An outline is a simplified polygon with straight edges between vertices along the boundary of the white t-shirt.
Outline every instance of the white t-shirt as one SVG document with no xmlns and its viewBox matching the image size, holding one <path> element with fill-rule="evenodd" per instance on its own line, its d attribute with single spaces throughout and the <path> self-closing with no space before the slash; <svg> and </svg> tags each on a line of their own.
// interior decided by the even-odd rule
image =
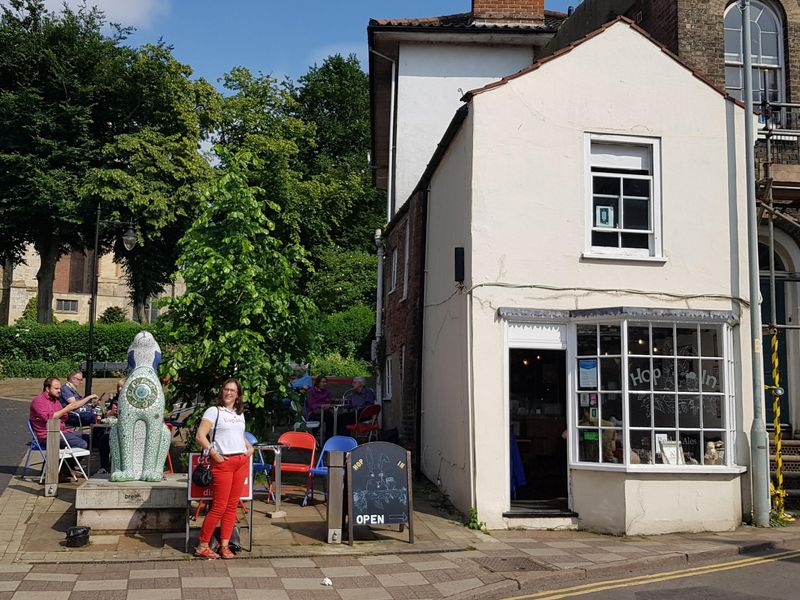
<svg viewBox="0 0 800 600">
<path fill-rule="evenodd" d="M 215 422 L 217 423 L 216 432 L 213 437 L 215 446 L 218 452 L 224 455 L 231 454 L 245 453 L 247 450 L 244 438 L 245 426 L 244 414 L 237 415 L 235 411 L 214 406 L 207 409 L 204 413 L 202 419 L 210 422 L 212 427 L 208 435 L 211 440 Z"/>
</svg>

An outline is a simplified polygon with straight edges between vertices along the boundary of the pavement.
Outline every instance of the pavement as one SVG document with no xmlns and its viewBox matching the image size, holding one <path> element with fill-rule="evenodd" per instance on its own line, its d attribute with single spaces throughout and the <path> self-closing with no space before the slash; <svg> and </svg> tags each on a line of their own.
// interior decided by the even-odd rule
<svg viewBox="0 0 800 600">
<path fill-rule="evenodd" d="M 75 524 L 74 495 L 78 484 L 59 485 L 57 498 L 44 498 L 37 471 L 22 479 L 19 471 L 0 496 L 0 600 L 135 599 L 139 598 L 236 600 L 372 599 L 502 598 L 589 581 L 622 577 L 635 573 L 661 572 L 728 560 L 742 554 L 775 551 L 800 544 L 800 525 L 770 529 L 743 527 L 733 532 L 617 537 L 582 531 L 509 530 L 482 532 L 465 528 L 436 488 L 425 481 L 415 485 L 414 544 L 407 543 L 407 532 L 361 528 L 354 545 L 325 545 L 325 505 L 320 495 L 309 507 L 299 506 L 300 494 L 288 489 L 284 500 L 285 518 L 269 519 L 266 513 L 274 508 L 259 495 L 253 504 L 254 543 L 252 552 L 244 552 L 232 561 L 194 559 L 184 551 L 184 532 L 142 535 L 95 531 L 84 548 L 67 548 L 63 542 L 66 529 Z M 203 516 L 193 526 L 193 539 Z"/>
</svg>

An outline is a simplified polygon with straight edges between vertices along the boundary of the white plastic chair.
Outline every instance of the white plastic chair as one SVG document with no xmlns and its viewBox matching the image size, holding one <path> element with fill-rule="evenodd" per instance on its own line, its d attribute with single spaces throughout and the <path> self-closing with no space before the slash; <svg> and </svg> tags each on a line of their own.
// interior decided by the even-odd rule
<svg viewBox="0 0 800 600">
<path fill-rule="evenodd" d="M 87 481 L 88 477 L 78 459 L 81 457 L 85 457 L 90 455 L 89 449 L 73 448 L 72 449 L 62 431 L 60 435 L 66 447 L 59 450 L 59 460 L 58 473 L 65 463 L 73 479 L 77 481 L 78 477 L 68 461 L 68 459 L 72 459 L 80 472 Z M 46 470 L 43 466 L 40 483 L 44 480 Z"/>
</svg>

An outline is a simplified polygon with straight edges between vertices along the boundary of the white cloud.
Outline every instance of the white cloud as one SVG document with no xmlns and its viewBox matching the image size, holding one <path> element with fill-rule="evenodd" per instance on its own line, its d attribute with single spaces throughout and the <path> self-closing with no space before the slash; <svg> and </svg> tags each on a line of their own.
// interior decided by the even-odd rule
<svg viewBox="0 0 800 600">
<path fill-rule="evenodd" d="M 155 19 L 169 12 L 171 0 L 87 0 L 88 5 L 95 5 L 104 12 L 107 21 L 119 23 L 124 26 L 145 27 L 151 25 Z M 59 12 L 65 0 L 45 0 L 45 4 L 48 10 Z M 81 0 L 66 0 L 67 5 L 74 9 L 81 5 Z"/>
<path fill-rule="evenodd" d="M 355 54 L 359 60 L 362 70 L 366 71 L 368 67 L 368 52 L 366 43 L 358 42 L 345 43 L 329 45 L 316 49 L 309 58 L 307 67 L 314 65 L 320 66 L 328 56 L 339 54 L 346 58 L 351 54 Z"/>
</svg>

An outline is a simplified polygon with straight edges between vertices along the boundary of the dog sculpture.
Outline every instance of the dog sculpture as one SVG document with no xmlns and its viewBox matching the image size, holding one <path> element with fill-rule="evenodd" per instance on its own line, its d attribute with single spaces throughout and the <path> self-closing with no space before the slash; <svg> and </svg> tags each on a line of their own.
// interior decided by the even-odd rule
<svg viewBox="0 0 800 600">
<path fill-rule="evenodd" d="M 160 346 L 149 332 L 140 332 L 135 337 L 128 351 L 128 365 L 130 373 L 119 395 L 118 423 L 110 431 L 110 444 L 112 459 L 112 469 L 111 480 L 119 482 L 137 480 L 154 482 L 162 480 L 164 465 L 171 441 L 170 432 L 163 420 L 165 400 L 162 388 L 157 375 L 157 368 L 161 358 Z"/>
</svg>

